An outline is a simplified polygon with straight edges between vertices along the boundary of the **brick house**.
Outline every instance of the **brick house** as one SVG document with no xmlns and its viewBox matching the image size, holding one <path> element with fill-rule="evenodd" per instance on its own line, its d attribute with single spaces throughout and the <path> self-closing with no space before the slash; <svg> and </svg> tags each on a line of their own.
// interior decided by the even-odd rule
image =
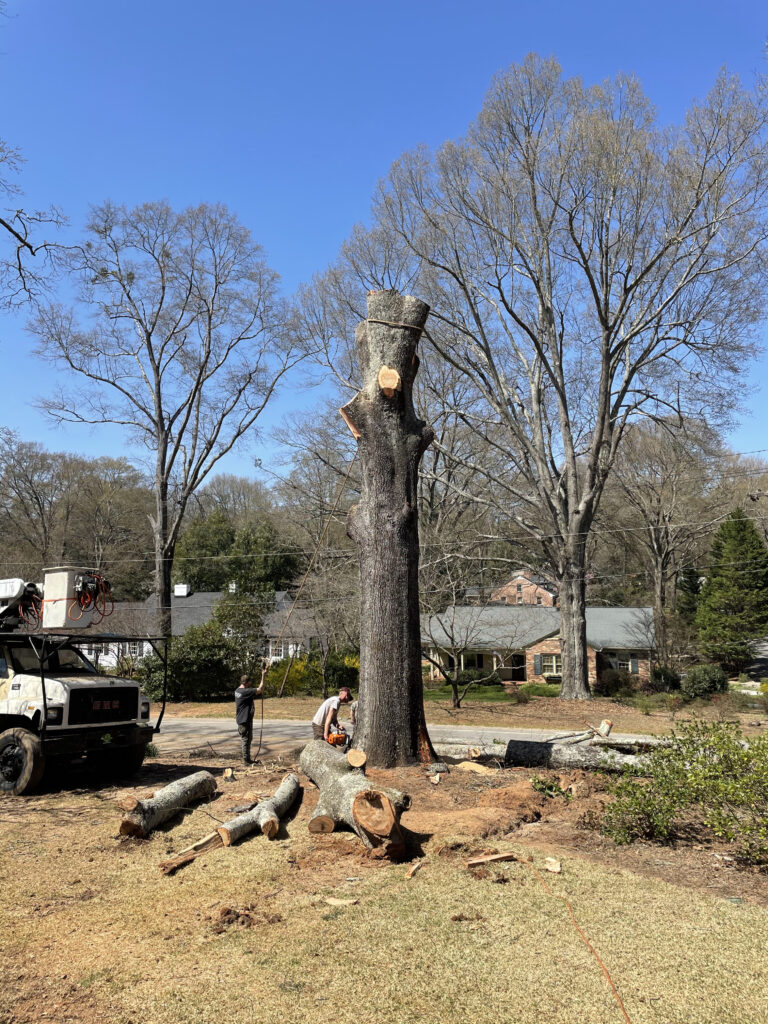
<svg viewBox="0 0 768 1024">
<path fill-rule="evenodd" d="M 521 604 L 522 605 L 452 606 L 438 615 L 426 618 L 422 624 L 422 644 L 427 654 L 435 661 L 451 666 L 458 662 L 461 669 L 475 668 L 497 672 L 505 682 L 543 682 L 559 679 L 562 671 L 560 636 L 560 612 L 556 608 Z M 653 614 L 650 608 L 599 608 L 586 608 L 588 672 L 590 686 L 594 685 L 606 669 L 624 669 L 645 679 L 650 675 L 654 651 Z M 438 669 L 431 663 L 430 673 L 433 679 L 439 675 Z"/>
<path fill-rule="evenodd" d="M 553 582 L 538 574 L 525 570 L 520 570 L 512 576 L 509 582 L 494 590 L 490 596 L 490 602 L 518 605 L 532 605 L 548 607 L 557 607 L 558 601 L 558 588 Z"/>
</svg>

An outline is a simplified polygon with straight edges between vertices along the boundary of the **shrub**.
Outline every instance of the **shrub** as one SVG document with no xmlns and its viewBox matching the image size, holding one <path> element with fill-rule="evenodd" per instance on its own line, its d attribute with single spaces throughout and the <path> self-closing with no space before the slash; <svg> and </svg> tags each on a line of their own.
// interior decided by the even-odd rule
<svg viewBox="0 0 768 1024">
<path fill-rule="evenodd" d="M 654 749 L 647 757 L 645 780 L 634 779 L 630 768 L 610 790 L 615 798 L 603 814 L 602 831 L 619 843 L 628 843 L 638 838 L 666 840 L 674 833 L 686 811 L 697 810 L 706 826 L 716 838 L 733 843 L 738 857 L 745 862 L 757 864 L 768 862 L 768 735 L 763 735 L 747 743 L 736 724 L 693 722 L 673 736 L 670 747 Z"/>
<path fill-rule="evenodd" d="M 625 670 L 617 670 L 608 668 L 603 670 L 593 688 L 596 695 L 604 697 L 632 696 L 634 692 L 633 677 Z"/>
<path fill-rule="evenodd" d="M 647 692 L 653 692 L 655 693 L 675 691 L 680 689 L 681 678 L 680 674 L 670 667 L 663 665 L 656 665 L 652 670 L 649 680 L 644 680 L 642 688 Z"/>
<path fill-rule="evenodd" d="M 289 658 L 285 658 L 270 665 L 266 674 L 264 692 L 266 697 L 275 697 L 280 690 L 285 679 L 283 694 L 287 696 L 306 695 L 312 695 L 314 691 L 320 692 L 322 688 L 322 682 L 318 682 L 317 674 L 308 664 L 306 658 L 294 658 L 292 665 Z M 286 679 L 286 669 L 288 674 Z"/>
<path fill-rule="evenodd" d="M 691 701 L 698 697 L 704 697 L 710 694 L 726 692 L 728 688 L 728 678 L 725 672 L 718 665 L 706 664 L 692 667 L 681 680 L 680 686 L 681 694 L 686 701 Z"/>
<path fill-rule="evenodd" d="M 466 669 L 460 671 L 458 675 L 458 685 L 466 685 L 469 683 L 481 682 L 484 686 L 501 685 L 501 680 L 497 672 L 489 672 L 484 669 Z"/>
<path fill-rule="evenodd" d="M 210 622 L 203 625 L 190 627 L 183 636 L 173 638 L 168 645 L 168 699 L 172 701 L 203 700 L 232 695 L 240 673 L 237 646 L 223 634 L 215 622 Z M 142 660 L 135 672 L 145 694 L 152 700 L 161 700 L 163 691 L 163 669 L 161 659 L 154 655 Z"/>
</svg>

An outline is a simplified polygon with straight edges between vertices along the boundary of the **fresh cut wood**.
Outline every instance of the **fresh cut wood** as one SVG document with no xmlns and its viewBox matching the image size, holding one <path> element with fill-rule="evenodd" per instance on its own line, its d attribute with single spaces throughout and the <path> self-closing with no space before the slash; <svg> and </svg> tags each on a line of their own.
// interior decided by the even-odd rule
<svg viewBox="0 0 768 1024">
<path fill-rule="evenodd" d="M 216 830 L 222 840 L 224 846 L 229 846 L 246 835 L 259 830 L 271 840 L 276 836 L 280 825 L 280 819 L 285 817 L 299 794 L 301 789 L 298 776 L 292 773 L 284 778 L 273 796 L 261 802 L 253 809 L 227 822 Z"/>
<path fill-rule="evenodd" d="M 333 832 L 338 824 L 345 824 L 357 834 L 368 849 L 385 846 L 393 856 L 404 846 L 399 825 L 400 816 L 411 804 L 410 796 L 397 790 L 373 786 L 362 771 L 350 765 L 346 757 L 322 740 L 314 740 L 305 747 L 300 758 L 300 768 L 320 790 L 317 806 L 309 822 L 309 831 L 316 834 Z"/>
<path fill-rule="evenodd" d="M 199 771 L 169 784 L 156 792 L 151 799 L 141 800 L 130 794 L 118 800 L 118 805 L 126 814 L 120 825 L 120 834 L 142 838 L 146 838 L 155 828 L 187 809 L 194 803 L 210 797 L 216 792 L 217 786 L 214 776 L 208 771 Z"/>
</svg>

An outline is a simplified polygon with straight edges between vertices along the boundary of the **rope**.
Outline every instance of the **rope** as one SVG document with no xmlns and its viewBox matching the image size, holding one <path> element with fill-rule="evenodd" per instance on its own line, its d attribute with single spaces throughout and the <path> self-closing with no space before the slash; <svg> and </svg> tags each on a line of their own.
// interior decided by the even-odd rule
<svg viewBox="0 0 768 1024">
<path fill-rule="evenodd" d="M 275 644 L 281 643 L 290 620 L 318 554 L 346 486 L 353 466 L 357 457 L 356 451 L 350 462 L 346 473 L 337 493 L 333 506 L 326 520 L 323 530 L 312 555 L 306 571 L 282 627 Z M 256 756 L 253 760 L 257 759 L 262 747 L 264 715 L 264 693 L 262 685 L 261 700 L 261 715 L 259 741 Z M 262 674 L 262 684 L 266 674 L 267 666 L 265 665 Z"/>
<path fill-rule="evenodd" d="M 540 873 L 531 863 L 521 858 L 515 858 L 521 863 L 528 867 L 539 880 L 545 889 L 550 895 L 564 903 L 567 909 L 574 927 L 589 950 L 601 968 L 612 990 L 613 994 L 627 1024 L 633 1024 L 628 1014 L 609 972 L 601 958 L 587 938 L 577 921 L 570 903 L 566 898 L 554 892 Z"/>
<path fill-rule="evenodd" d="M 376 323 L 393 327 L 398 327 L 418 331 L 420 335 L 425 330 L 424 326 L 420 327 L 416 325 L 399 322 L 395 322 L 369 317 L 366 318 L 366 322 Z"/>
</svg>

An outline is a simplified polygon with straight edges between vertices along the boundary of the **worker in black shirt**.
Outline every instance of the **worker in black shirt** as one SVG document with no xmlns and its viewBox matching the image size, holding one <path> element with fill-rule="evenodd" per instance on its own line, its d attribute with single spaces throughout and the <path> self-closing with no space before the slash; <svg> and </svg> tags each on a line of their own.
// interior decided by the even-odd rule
<svg viewBox="0 0 768 1024">
<path fill-rule="evenodd" d="M 251 747 L 253 731 L 254 705 L 255 698 L 263 693 L 264 681 L 266 670 L 266 665 L 262 672 L 261 682 L 258 688 L 254 688 L 252 680 L 248 675 L 242 675 L 239 687 L 235 691 L 236 721 L 241 740 L 243 764 L 251 764 Z"/>
</svg>

